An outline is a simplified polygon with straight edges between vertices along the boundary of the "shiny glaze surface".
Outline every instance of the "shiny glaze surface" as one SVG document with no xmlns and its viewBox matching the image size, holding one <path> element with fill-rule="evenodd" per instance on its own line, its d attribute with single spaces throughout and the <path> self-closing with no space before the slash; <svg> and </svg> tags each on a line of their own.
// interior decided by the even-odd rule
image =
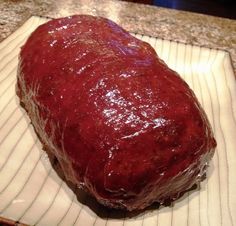
<svg viewBox="0 0 236 226">
<path fill-rule="evenodd" d="M 57 157 L 67 178 L 76 184 L 86 189 L 96 197 L 98 201 L 112 207 L 126 208 L 130 210 L 143 208 L 155 201 L 162 202 L 167 199 L 173 199 L 196 183 L 205 171 L 205 166 L 214 153 L 215 141 L 208 121 L 194 94 L 176 72 L 170 70 L 164 62 L 158 58 L 154 50 L 150 45 L 135 38 L 111 21 L 103 18 L 80 15 L 50 21 L 36 29 L 23 47 L 20 56 L 18 76 L 17 93 L 25 107 L 40 138 L 45 147 Z"/>
</svg>

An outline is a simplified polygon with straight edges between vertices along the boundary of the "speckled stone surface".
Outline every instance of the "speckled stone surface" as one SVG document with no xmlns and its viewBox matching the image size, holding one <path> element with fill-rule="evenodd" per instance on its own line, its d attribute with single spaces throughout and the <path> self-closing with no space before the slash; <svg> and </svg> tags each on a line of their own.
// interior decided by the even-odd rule
<svg viewBox="0 0 236 226">
<path fill-rule="evenodd" d="M 9 1 L 3 0 L 0 3 L 0 41 L 2 40 L 10 34 L 27 19 L 32 15 L 46 16 L 51 17 L 60 17 L 75 14 L 89 14 L 107 17 L 111 19 L 129 31 L 157 37 L 165 39 L 169 39 L 195 45 L 197 45 L 226 50 L 230 52 L 234 68 L 234 72 L 236 72 L 236 20 L 233 20 L 187 12 L 168 9 L 153 6 L 117 1 L 97 0 L 19 0 L 13 0 Z"/>
</svg>

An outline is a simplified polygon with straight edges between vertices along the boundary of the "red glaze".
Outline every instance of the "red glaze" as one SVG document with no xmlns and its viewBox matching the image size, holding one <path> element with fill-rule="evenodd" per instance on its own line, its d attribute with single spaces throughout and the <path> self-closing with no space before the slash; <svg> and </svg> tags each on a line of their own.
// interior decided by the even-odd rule
<svg viewBox="0 0 236 226">
<path fill-rule="evenodd" d="M 21 50 L 18 76 L 17 93 L 25 107 L 44 146 L 58 158 L 67 179 L 89 191 L 102 203 L 112 207 L 125 208 L 129 210 L 144 208 L 155 201 L 162 202 L 167 199 L 172 200 L 178 197 L 180 193 L 188 189 L 197 182 L 205 171 L 205 166 L 213 154 L 216 143 L 206 116 L 193 93 L 188 86 L 177 73 L 169 69 L 163 61 L 159 59 L 153 48 L 148 44 L 135 38 L 113 22 L 107 19 L 85 15 L 79 15 L 65 18 L 52 20 L 36 29 Z"/>
</svg>

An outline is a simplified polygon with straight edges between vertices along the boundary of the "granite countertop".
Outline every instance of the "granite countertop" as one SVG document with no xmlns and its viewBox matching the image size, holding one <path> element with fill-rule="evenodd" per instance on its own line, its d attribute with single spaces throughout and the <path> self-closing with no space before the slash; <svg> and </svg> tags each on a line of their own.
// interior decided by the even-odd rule
<svg viewBox="0 0 236 226">
<path fill-rule="evenodd" d="M 23 0 L 19 1 L 15 0 L 4 0 L 0 2 L 0 41 L 2 40 L 10 34 L 27 19 L 32 15 L 36 15 L 54 17 L 58 17 L 76 14 L 89 14 L 103 16 L 113 20 L 129 31 L 157 37 L 165 39 L 169 39 L 195 45 L 197 45 L 226 50 L 230 52 L 232 59 L 235 75 L 236 73 L 236 20 L 233 20 L 193 13 L 176 10 L 168 9 L 152 6 L 127 2 L 102 0 L 47 0 Z"/>
</svg>

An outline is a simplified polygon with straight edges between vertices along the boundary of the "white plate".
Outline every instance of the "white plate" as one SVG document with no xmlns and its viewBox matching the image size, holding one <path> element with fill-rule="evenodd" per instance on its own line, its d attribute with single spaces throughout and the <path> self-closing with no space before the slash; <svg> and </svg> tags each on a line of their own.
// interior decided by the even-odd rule
<svg viewBox="0 0 236 226">
<path fill-rule="evenodd" d="M 15 94 L 16 73 L 20 48 L 33 30 L 40 24 L 44 23 L 48 19 L 36 17 L 31 17 L 27 22 L 0 44 L 0 216 L 31 225 L 40 225 L 45 226 L 62 225 L 103 226 L 107 225 L 118 226 L 124 225 L 141 226 L 150 226 L 154 225 L 163 226 L 199 226 L 227 226 L 236 225 L 236 138 L 236 85 L 229 54 L 223 51 L 178 43 L 146 36 L 135 35 L 139 38 L 148 42 L 154 47 L 161 58 L 181 75 L 195 92 L 207 114 L 213 127 L 218 145 L 216 152 L 210 166 L 207 179 L 201 184 L 201 188 L 191 192 L 175 203 L 173 207 L 163 207 L 159 209 L 152 209 L 128 219 L 123 213 L 118 216 L 116 211 L 108 211 L 94 203 L 97 208 L 94 212 L 90 205 L 85 205 L 78 201 L 69 187 L 60 179 L 52 168 L 46 155 L 41 149 L 41 145 L 37 138 L 25 112 L 19 105 L 19 101 Z"/>
</svg>

